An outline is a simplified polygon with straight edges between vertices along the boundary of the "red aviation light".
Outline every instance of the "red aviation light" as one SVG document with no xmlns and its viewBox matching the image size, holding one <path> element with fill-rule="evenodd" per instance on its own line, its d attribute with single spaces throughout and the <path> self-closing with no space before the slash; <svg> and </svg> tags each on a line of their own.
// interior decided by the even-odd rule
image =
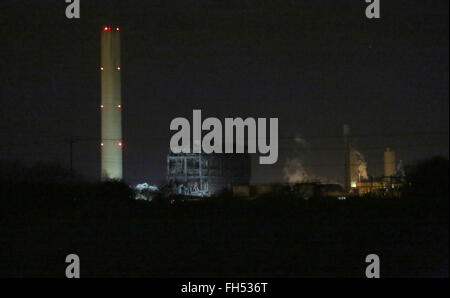
<svg viewBox="0 0 450 298">
<path fill-rule="evenodd" d="M 116 29 L 116 31 L 119 31 L 120 30 L 118 26 Z"/>
</svg>

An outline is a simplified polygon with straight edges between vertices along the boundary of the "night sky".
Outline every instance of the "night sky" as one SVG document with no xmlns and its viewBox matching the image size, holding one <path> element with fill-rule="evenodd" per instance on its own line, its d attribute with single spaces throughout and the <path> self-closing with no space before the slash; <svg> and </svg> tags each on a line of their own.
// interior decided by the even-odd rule
<svg viewBox="0 0 450 298">
<path fill-rule="evenodd" d="M 78 137 L 74 147 L 74 166 L 76 171 L 89 178 L 100 179 L 100 33 L 104 25 L 120 25 L 122 41 L 122 79 L 124 158 L 124 176 L 126 182 L 162 182 L 166 173 L 166 156 L 169 150 L 170 122 L 175 117 L 192 118 L 192 109 L 202 109 L 203 117 L 279 117 L 280 155 L 277 164 L 260 166 L 254 157 L 253 182 L 278 181 L 283 179 L 283 168 L 287 158 L 299 158 L 311 174 L 341 182 L 343 174 L 342 125 L 347 123 L 351 125 L 357 147 L 366 157 L 369 175 L 382 175 L 383 147 L 390 147 L 397 151 L 397 157 L 407 164 L 438 154 L 448 156 L 449 100 L 448 29 L 448 1 L 393 1 L 381 0 L 381 20 L 368 20 L 364 13 L 366 4 L 363 0 L 333 1 L 278 1 L 183 1 L 173 6 L 165 1 L 81 0 L 81 19 L 66 19 L 64 0 L 16 1 L 2 0 L 0 6 L 1 61 L 0 74 L 0 160 L 29 162 L 56 161 L 67 167 L 69 163 L 69 136 Z M 295 144 L 295 136 L 304 138 L 308 145 Z"/>
</svg>

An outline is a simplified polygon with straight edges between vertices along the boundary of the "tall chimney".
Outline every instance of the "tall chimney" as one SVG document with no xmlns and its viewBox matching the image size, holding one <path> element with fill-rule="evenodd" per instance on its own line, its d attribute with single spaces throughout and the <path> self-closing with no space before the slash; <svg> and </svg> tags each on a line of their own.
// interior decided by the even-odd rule
<svg viewBox="0 0 450 298">
<path fill-rule="evenodd" d="M 101 72 L 101 163 L 101 180 L 116 179 L 123 179 L 122 160 L 122 137 L 121 110 L 122 106 L 121 97 L 121 83 L 120 36 L 120 32 L 118 27 L 110 27 L 108 26 L 103 28 L 101 35 L 101 64 L 100 68 Z"/>
<path fill-rule="evenodd" d="M 386 148 L 384 152 L 384 176 L 387 177 L 391 177 L 395 176 L 396 172 L 396 158 L 395 151 L 392 151 L 390 148 Z"/>
<path fill-rule="evenodd" d="M 344 157 L 344 187 L 347 192 L 351 190 L 351 184 L 350 163 L 351 147 L 350 140 L 350 126 L 346 123 L 343 127 L 344 145 L 344 152 L 345 150 Z"/>
</svg>

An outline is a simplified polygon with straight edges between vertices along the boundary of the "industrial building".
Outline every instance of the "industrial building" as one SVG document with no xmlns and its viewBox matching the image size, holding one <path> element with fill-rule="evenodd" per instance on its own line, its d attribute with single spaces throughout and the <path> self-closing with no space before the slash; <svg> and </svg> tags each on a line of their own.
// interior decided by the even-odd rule
<svg viewBox="0 0 450 298">
<path fill-rule="evenodd" d="M 167 157 L 167 182 L 171 185 L 173 194 L 200 196 L 211 196 L 216 195 L 225 190 L 231 191 L 233 186 L 243 184 L 248 185 L 251 177 L 251 160 L 249 154 L 213 154 L 191 153 L 180 153 L 178 154 L 170 153 Z"/>
<path fill-rule="evenodd" d="M 344 125 L 343 131 L 345 151 L 345 181 L 344 186 L 347 193 L 357 195 L 366 195 L 368 194 L 380 196 L 396 196 L 400 195 L 400 189 L 403 184 L 403 179 L 397 168 L 396 157 L 395 151 L 390 148 L 386 148 L 383 155 L 384 167 L 384 176 L 377 178 L 368 177 L 367 175 L 365 162 L 361 155 L 355 148 L 351 138 L 349 125 Z"/>
<path fill-rule="evenodd" d="M 368 194 L 380 196 L 399 196 L 401 188 L 403 185 L 403 180 L 402 173 L 397 169 L 396 156 L 395 152 L 390 148 L 386 148 L 383 155 L 384 159 L 384 176 L 377 178 L 366 179 L 361 181 L 358 181 L 354 187 L 354 191 L 359 195 L 366 195 Z"/>
</svg>

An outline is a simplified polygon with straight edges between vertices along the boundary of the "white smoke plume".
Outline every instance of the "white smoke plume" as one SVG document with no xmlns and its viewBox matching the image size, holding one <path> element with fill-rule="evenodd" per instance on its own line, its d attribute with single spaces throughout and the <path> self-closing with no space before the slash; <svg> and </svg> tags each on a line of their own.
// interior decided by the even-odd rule
<svg viewBox="0 0 450 298">
<path fill-rule="evenodd" d="M 310 175 L 306 170 L 304 167 L 300 158 L 288 158 L 285 163 L 283 170 L 284 175 L 286 182 L 291 183 L 300 183 L 310 181 Z"/>
<path fill-rule="evenodd" d="M 395 174 L 401 177 L 405 177 L 405 172 L 403 162 L 404 161 L 400 160 L 397 165 L 396 170 L 397 173 Z"/>
<path fill-rule="evenodd" d="M 307 171 L 303 164 L 302 158 L 299 156 L 301 155 L 309 150 L 310 145 L 305 139 L 297 135 L 294 139 L 293 151 L 295 156 L 287 158 L 284 165 L 283 172 L 284 176 L 284 180 L 288 183 L 301 183 L 308 182 L 317 181 L 317 178 Z"/>
<path fill-rule="evenodd" d="M 358 177 L 361 179 L 367 180 L 368 179 L 367 168 L 367 163 L 365 160 L 364 155 L 357 150 L 355 148 L 354 153 L 356 156 L 356 160 L 358 167 L 357 165 Z"/>
</svg>

